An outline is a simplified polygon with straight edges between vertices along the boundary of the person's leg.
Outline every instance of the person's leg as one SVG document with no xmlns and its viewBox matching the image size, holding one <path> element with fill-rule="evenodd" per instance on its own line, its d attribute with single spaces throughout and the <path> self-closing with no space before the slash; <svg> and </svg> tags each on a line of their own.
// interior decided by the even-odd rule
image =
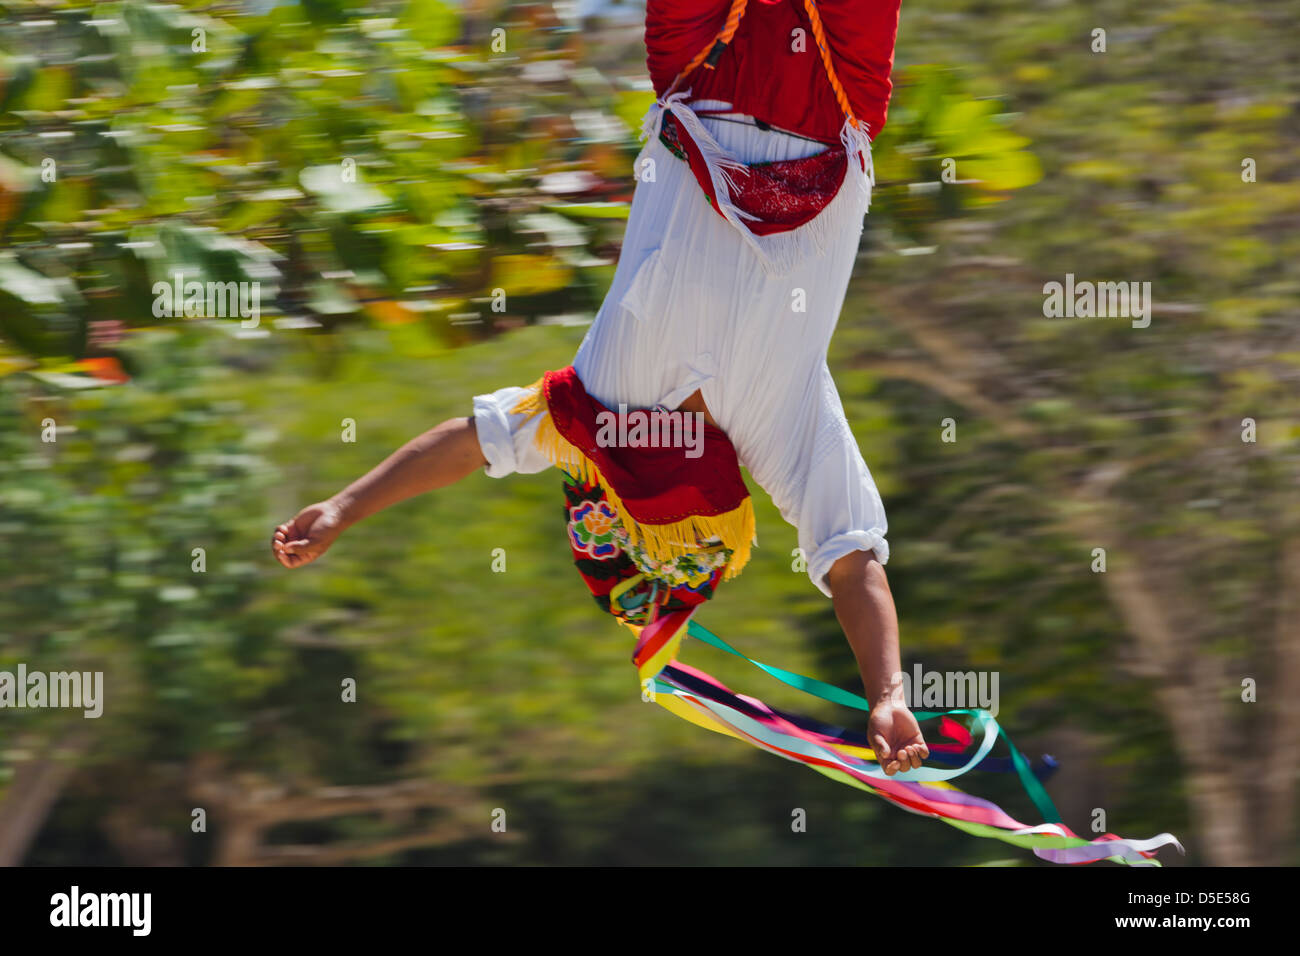
<svg viewBox="0 0 1300 956">
<path fill-rule="evenodd" d="M 515 473 L 534 474 L 552 466 L 534 443 L 541 416 L 513 411 L 530 390 L 513 386 L 473 397 L 474 415 L 450 419 L 413 439 L 379 465 L 331 498 L 305 507 L 292 520 L 277 527 L 272 540 L 273 554 L 282 565 L 289 568 L 301 567 L 322 555 L 345 529 L 371 514 L 416 495 L 450 485 L 483 467 L 488 477 L 499 478 Z"/>
<path fill-rule="evenodd" d="M 929 752 L 915 717 L 911 714 L 903 692 L 897 614 L 884 568 L 872 551 L 856 550 L 844 555 L 832 564 L 825 578 L 831 591 L 835 613 L 857 662 L 864 688 L 872 707 L 868 725 L 869 736 L 878 760 L 887 775 L 920 767 Z"/>
<path fill-rule="evenodd" d="M 696 389 L 676 410 L 689 413 L 701 413 L 708 424 L 714 427 L 719 427 L 710 412 L 704 400 L 701 390 Z"/>
<path fill-rule="evenodd" d="M 455 483 L 488 463 L 478 441 L 474 417 L 461 417 L 446 421 L 411 440 L 366 474 L 329 499 L 305 507 L 292 520 L 277 527 L 271 545 L 275 556 L 286 568 L 296 568 L 311 562 L 323 554 L 344 530 L 366 517 L 410 497 Z"/>
<path fill-rule="evenodd" d="M 339 504 L 346 527 L 407 498 L 455 483 L 488 463 L 477 440 L 475 420 L 471 417 L 459 417 L 445 421 L 408 442 L 369 472 L 343 490 L 332 499 Z"/>
</svg>

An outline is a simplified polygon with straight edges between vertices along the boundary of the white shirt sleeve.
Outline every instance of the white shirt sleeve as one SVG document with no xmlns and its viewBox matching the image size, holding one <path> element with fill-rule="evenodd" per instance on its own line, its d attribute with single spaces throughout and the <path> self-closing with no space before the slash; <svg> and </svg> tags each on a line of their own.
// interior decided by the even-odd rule
<svg viewBox="0 0 1300 956">
<path fill-rule="evenodd" d="M 476 432 L 480 447 L 488 463 L 485 472 L 488 477 L 501 478 L 515 473 L 528 474 L 540 472 L 550 467 L 552 463 L 536 447 L 535 436 L 544 412 L 529 419 L 525 414 L 509 412 L 527 392 L 526 388 L 512 386 L 474 397 L 473 404 Z"/>
</svg>

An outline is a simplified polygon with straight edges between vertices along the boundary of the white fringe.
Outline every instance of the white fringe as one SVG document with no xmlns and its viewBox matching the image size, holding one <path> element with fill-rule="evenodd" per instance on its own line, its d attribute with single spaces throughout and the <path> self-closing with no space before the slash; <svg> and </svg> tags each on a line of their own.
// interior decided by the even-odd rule
<svg viewBox="0 0 1300 956">
<path fill-rule="evenodd" d="M 854 128 L 845 120 L 840 138 L 848 159 L 846 182 L 851 179 L 858 183 L 857 197 L 849 197 L 843 183 L 837 194 L 823 210 L 809 222 L 795 229 L 766 236 L 757 236 L 741 220 L 759 218 L 736 207 L 731 197 L 737 188 L 731 172 L 745 169 L 746 165 L 725 151 L 684 101 L 690 90 L 654 102 L 642 122 L 641 139 L 653 142 L 663 111 L 671 112 L 694 142 L 705 160 L 720 211 L 757 255 L 765 272 L 774 275 L 787 275 L 809 256 L 825 254 L 830 242 L 837 241 L 854 217 L 859 225 L 869 206 L 874 177 L 871 155 L 871 143 L 864 127 Z"/>
<path fill-rule="evenodd" d="M 840 138 L 849 160 L 848 174 L 854 176 L 865 195 L 869 209 L 870 194 L 874 185 L 874 171 L 871 148 L 871 140 L 864 126 L 853 127 L 846 118 L 841 130 Z M 859 156 L 861 161 L 854 162 Z"/>
</svg>

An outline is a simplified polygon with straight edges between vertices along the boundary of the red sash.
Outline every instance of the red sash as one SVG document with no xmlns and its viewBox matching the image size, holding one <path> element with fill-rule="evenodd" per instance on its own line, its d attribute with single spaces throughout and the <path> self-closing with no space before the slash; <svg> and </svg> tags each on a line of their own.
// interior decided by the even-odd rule
<svg viewBox="0 0 1300 956">
<path fill-rule="evenodd" d="M 719 582 L 738 575 L 748 561 L 755 536 L 753 508 L 734 447 L 723 431 L 694 417 L 689 442 L 682 426 L 690 413 L 622 408 L 615 413 L 590 396 L 572 366 L 546 373 L 512 408 L 513 414 L 542 415 L 535 439 L 539 450 L 564 472 L 569 542 L 580 572 L 601 606 L 630 623 L 645 624 L 652 606 L 677 610 L 709 599 Z"/>
<path fill-rule="evenodd" d="M 756 218 L 743 220 L 751 232 L 760 236 L 789 231 L 805 224 L 817 216 L 835 196 L 843 183 L 847 169 L 846 151 L 841 144 L 807 158 L 752 164 L 741 170 L 728 169 L 728 177 L 736 186 L 731 195 L 733 205 Z M 664 110 L 659 140 L 678 157 L 686 160 L 713 208 L 721 215 L 709 170 L 699 148 L 670 112 Z"/>
<path fill-rule="evenodd" d="M 598 441 L 602 421 L 625 419 L 588 395 L 573 366 L 545 374 L 543 381 L 544 397 L 554 425 L 559 434 L 596 467 L 629 516 L 642 525 L 665 525 L 692 516 L 715 516 L 738 509 L 749 495 L 740 472 L 737 453 L 724 432 L 705 422 L 701 455 L 695 458 L 688 457 L 682 447 L 667 448 L 602 446 Z M 665 411 L 642 412 L 657 426 Z"/>
</svg>

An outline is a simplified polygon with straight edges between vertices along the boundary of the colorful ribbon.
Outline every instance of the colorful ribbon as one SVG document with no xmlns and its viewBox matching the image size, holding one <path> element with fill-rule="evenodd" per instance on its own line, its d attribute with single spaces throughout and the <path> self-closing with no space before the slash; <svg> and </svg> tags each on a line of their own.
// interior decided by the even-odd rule
<svg viewBox="0 0 1300 956">
<path fill-rule="evenodd" d="M 1029 763 L 989 712 L 975 709 L 913 712 L 918 721 L 940 719 L 951 725 L 953 716 L 968 718 L 975 732 L 972 736 L 949 726 L 947 736 L 964 744 L 979 743 L 963 764 L 949 768 L 926 766 L 887 777 L 863 734 L 771 708 L 757 698 L 737 694 L 706 673 L 676 660 L 681 643 L 687 635 L 747 661 L 782 682 L 812 696 L 864 712 L 872 709 L 866 699 L 825 682 L 753 660 L 692 619 L 695 607 L 669 612 L 640 629 L 633 657 L 644 692 L 653 691 L 653 700 L 678 716 L 713 731 L 741 739 L 921 815 L 935 817 L 965 832 L 1031 849 L 1038 858 L 1059 863 L 1088 863 L 1103 859 L 1126 864 L 1159 866 L 1154 851 L 1169 844 L 1184 852 L 1176 837 L 1166 832 L 1147 840 L 1128 840 L 1109 833 L 1092 840 L 1082 839 L 1061 823 L 1058 812 Z M 1047 822 L 1033 826 L 1020 822 L 989 801 L 960 791 L 950 781 L 972 770 L 997 768 L 990 752 L 1000 737 L 1011 752 L 1003 767 L 1016 773 L 1024 788 Z M 955 763 L 961 758 L 951 753 L 938 763 Z"/>
</svg>

